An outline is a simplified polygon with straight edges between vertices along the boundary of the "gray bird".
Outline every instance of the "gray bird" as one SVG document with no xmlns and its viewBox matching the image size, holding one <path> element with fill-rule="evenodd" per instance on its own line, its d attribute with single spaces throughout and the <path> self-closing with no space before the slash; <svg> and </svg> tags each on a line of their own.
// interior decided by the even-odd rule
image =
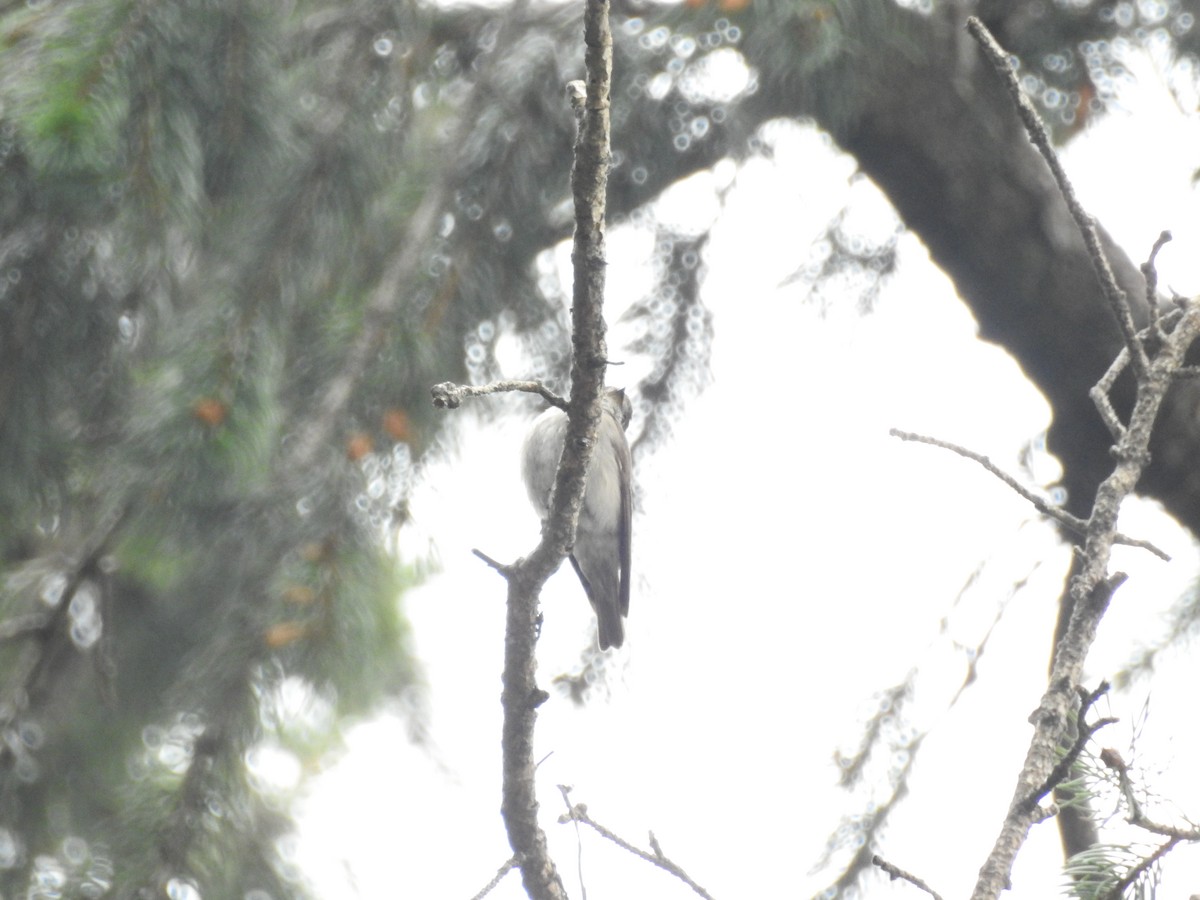
<svg viewBox="0 0 1200 900">
<path fill-rule="evenodd" d="M 601 398 L 601 417 L 597 428 L 596 443 L 587 476 L 583 503 L 578 522 L 576 540 L 569 557 L 597 616 L 600 650 L 621 646 L 624 640 L 623 617 L 628 615 L 630 595 L 631 527 L 631 454 L 625 434 L 633 409 L 623 390 L 609 388 Z M 566 413 L 554 406 L 538 417 L 526 438 L 523 451 L 523 476 L 533 507 L 543 520 L 547 517 L 556 471 L 561 456 L 568 420 Z"/>
</svg>

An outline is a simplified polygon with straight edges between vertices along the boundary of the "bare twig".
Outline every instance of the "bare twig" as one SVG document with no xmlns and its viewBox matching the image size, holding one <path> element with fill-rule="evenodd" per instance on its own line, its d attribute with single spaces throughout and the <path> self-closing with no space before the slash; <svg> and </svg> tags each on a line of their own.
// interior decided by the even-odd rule
<svg viewBox="0 0 1200 900">
<path fill-rule="evenodd" d="M 511 567 L 492 558 L 478 549 L 472 549 L 472 553 L 482 560 L 490 567 L 496 570 L 503 575 L 507 575 Z"/>
<path fill-rule="evenodd" d="M 586 824 L 603 837 L 625 850 L 675 876 L 685 883 L 697 894 L 707 900 L 713 900 L 710 894 L 698 884 L 678 865 L 664 855 L 658 842 L 652 832 L 649 839 L 653 852 L 647 852 L 635 846 L 593 820 L 588 814 L 586 804 L 574 804 L 559 819 L 560 825 L 570 821 Z"/>
<path fill-rule="evenodd" d="M 1132 359 L 1134 371 L 1140 379 L 1145 376 L 1148 364 L 1145 350 L 1137 335 L 1128 299 L 1116 280 L 1099 238 L 1094 221 L 1081 205 L 1051 144 L 1049 136 L 1032 105 L 1022 91 L 1008 56 L 980 19 L 973 16 L 967 19 L 967 29 L 979 44 L 995 70 L 1003 80 L 1031 140 L 1046 161 L 1083 238 L 1092 264 Z"/>
<path fill-rule="evenodd" d="M 1128 363 L 1129 357 L 1127 349 L 1123 348 L 1102 377 L 1089 391 L 1089 395 L 1114 441 L 1121 441 L 1125 435 L 1125 428 L 1108 398 L 1117 379 Z"/>
<path fill-rule="evenodd" d="M 520 862 L 518 857 L 514 855 L 507 860 L 497 871 L 493 878 L 470 900 L 481 900 L 496 887 L 511 870 L 519 866 Z"/>
<path fill-rule="evenodd" d="M 1123 348 L 1100 380 L 1088 393 L 1115 442 L 1120 441 L 1124 435 L 1125 429 L 1109 398 L 1117 379 L 1130 360 L 1128 350 Z M 1156 352 L 1166 338 L 1167 330 L 1174 327 L 1183 312 L 1178 307 L 1159 317 L 1155 305 L 1156 312 L 1150 325 L 1138 332 L 1138 338 L 1146 342 L 1145 346 L 1154 348 Z M 1195 377 L 1193 367 L 1181 367 L 1171 376 L 1176 379 Z M 1160 245 L 1156 243 L 1156 248 L 1151 255 L 1151 261 Z M 1153 265 L 1147 262 L 1146 266 L 1153 273 Z"/>
<path fill-rule="evenodd" d="M 1133 884 L 1140 876 L 1154 865 L 1184 839 L 1177 837 L 1171 837 L 1152 854 L 1144 859 L 1137 865 L 1130 869 L 1113 887 L 1106 896 L 1104 900 L 1120 900 L 1124 897 L 1126 888 Z"/>
<path fill-rule="evenodd" d="M 992 463 L 988 457 L 947 441 L 893 428 L 888 432 L 893 436 L 905 441 L 922 443 L 949 450 L 979 464 L 1002 481 L 1030 503 L 1042 514 L 1053 520 L 1071 532 L 1081 537 L 1086 534 L 1088 522 L 1074 516 L 1062 508 L 1050 504 L 1044 499 L 1026 488 L 1013 477 Z M 1114 543 L 1144 549 L 1167 562 L 1172 558 L 1149 541 L 1129 537 L 1119 532 L 1114 534 Z"/>
<path fill-rule="evenodd" d="M 1140 268 L 1146 283 L 1146 300 L 1149 317 L 1149 323 L 1155 334 L 1160 340 L 1165 337 L 1158 325 L 1157 275 L 1156 258 L 1162 247 L 1172 239 L 1171 231 L 1163 230 L 1153 245 L 1147 261 L 1142 264 Z"/>
<path fill-rule="evenodd" d="M 940 895 L 927 885 L 923 880 L 888 862 L 878 855 L 873 855 L 872 860 L 873 864 L 888 874 L 892 880 L 903 880 L 913 885 L 931 896 L 935 900 L 941 900 Z"/>
<path fill-rule="evenodd" d="M 466 385 L 459 385 L 449 382 L 438 383 L 431 388 L 432 403 L 435 407 L 441 409 L 457 409 L 464 400 L 501 392 L 519 391 L 539 394 L 550 404 L 564 410 L 568 410 L 568 402 L 539 382 L 515 380 L 502 380 L 480 386 Z"/>
</svg>

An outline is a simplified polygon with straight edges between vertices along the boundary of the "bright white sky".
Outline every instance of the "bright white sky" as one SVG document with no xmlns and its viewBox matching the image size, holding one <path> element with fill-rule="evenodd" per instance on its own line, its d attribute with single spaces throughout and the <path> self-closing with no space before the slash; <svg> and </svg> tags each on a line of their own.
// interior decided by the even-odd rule
<svg viewBox="0 0 1200 900">
<path fill-rule="evenodd" d="M 803 299 L 803 286 L 780 287 L 849 190 L 868 222 L 882 205 L 871 185 L 852 179 L 853 164 L 811 128 L 784 124 L 768 131 L 775 156 L 699 177 L 664 201 L 659 216 L 694 221 L 719 215 L 703 294 L 715 317 L 711 386 L 688 406 L 670 445 L 639 461 L 634 590 L 626 646 L 610 659 L 608 695 L 579 710 L 556 692 L 542 710 L 537 733 L 543 825 L 571 896 L 580 897 L 576 829 L 555 823 L 564 806 L 555 785 L 567 783 L 596 819 L 641 847 L 652 829 L 666 853 L 717 898 L 812 895 L 836 874 L 811 871 L 842 815 L 861 809 L 867 795 L 851 797 L 835 788 L 834 749 L 852 750 L 876 693 L 920 666 L 917 727 L 933 729 L 879 851 L 950 897 L 966 895 L 998 829 L 1031 731 L 1025 720 L 1040 696 L 1066 552 L 1019 498 L 976 466 L 942 451 L 888 438 L 890 426 L 932 434 L 981 451 L 1016 475 L 1021 448 L 1048 426 L 1048 407 L 1003 351 L 977 340 L 972 319 L 914 237 L 904 237 L 901 268 L 869 315 L 837 303 L 823 312 Z M 499 695 L 505 586 L 470 550 L 508 561 L 534 548 L 539 528 L 519 481 L 519 443 L 537 406 L 523 399 L 512 416 L 482 428 L 470 412 L 456 412 L 453 446 L 424 470 L 411 502 L 413 524 L 400 538 L 407 558 L 433 557 L 440 570 L 404 598 L 425 675 L 429 732 L 423 747 L 410 743 L 406 722 L 386 716 L 352 730 L 344 757 L 316 779 L 298 805 L 303 829 L 293 852 L 325 898 L 471 898 L 510 855 L 500 817 Z M 1163 282 L 1184 293 L 1198 290 L 1197 118 L 1185 119 L 1147 63 L 1118 113 L 1073 145 L 1065 160 L 1085 203 L 1140 261 L 1162 227 L 1177 235 L 1159 259 Z M 1098 680 L 1162 630 L 1160 615 L 1196 573 L 1197 553 L 1164 516 L 1139 503 L 1122 527 L 1167 548 L 1175 563 L 1122 552 L 1115 563 L 1132 574 L 1104 625 L 1089 667 Z M 1194 708 L 1194 671 L 1181 658 L 1166 665 L 1138 748 L 1156 789 L 1200 817 L 1197 737 L 1176 727 Z M 546 589 L 538 671 L 543 684 L 575 667 L 589 638 L 591 612 L 572 570 L 564 566 Z M 589 897 L 694 897 L 688 887 L 584 831 L 581 868 Z M 1036 829 L 1015 873 L 1012 899 L 1043 898 L 1060 883 L 1058 835 L 1052 822 Z M 611 234 L 610 322 L 644 286 L 648 237 L 633 227 Z M 963 677 L 964 658 L 953 642 L 976 645 L 1015 582 L 1028 576 L 992 637 L 975 685 L 949 714 L 944 705 Z M 1102 738 L 1125 754 L 1147 690 L 1141 686 L 1101 707 L 1123 719 Z M 1186 896 L 1197 882 L 1168 866 L 1162 896 Z M 913 887 L 878 880 L 871 897 L 918 897 Z M 489 897 L 523 898 L 518 874 L 512 872 Z M 642 363 L 630 358 L 620 378 L 636 382 Z M 625 329 L 612 329 L 609 349 L 619 358 Z M 980 576 L 955 606 L 956 597 L 976 569 Z M 723 210 L 712 191 L 728 187 Z"/>
</svg>

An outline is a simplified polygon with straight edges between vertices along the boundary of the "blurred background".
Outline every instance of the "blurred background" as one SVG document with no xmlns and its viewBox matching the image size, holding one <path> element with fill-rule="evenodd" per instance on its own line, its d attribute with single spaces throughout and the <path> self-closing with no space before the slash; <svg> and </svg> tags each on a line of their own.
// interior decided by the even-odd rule
<svg viewBox="0 0 1200 900">
<path fill-rule="evenodd" d="M 469 551 L 510 561 L 535 547 L 539 527 L 519 481 L 519 442 L 540 404 L 528 395 L 493 396 L 451 413 L 431 408 L 431 384 L 535 377 L 568 392 L 572 119 L 562 88 L 583 72 L 578 4 L 433 5 L 405 2 L 27 1 L 0 4 L 0 892 L 9 897 L 472 897 L 510 855 L 498 811 L 503 583 Z M 713 896 L 912 896 L 868 865 L 876 852 L 952 897 L 968 891 L 1006 811 L 1044 682 L 1071 548 L 1014 493 L 967 460 L 888 437 L 891 426 L 963 443 L 1081 516 L 1109 467 L 1109 438 L 1086 395 L 1121 343 L 1063 202 L 963 23 L 979 14 L 1011 53 L 1087 207 L 1105 227 L 1114 270 L 1144 323 L 1148 307 L 1140 263 L 1164 227 L 1176 235 L 1159 256 L 1159 295 L 1197 292 L 1197 21 L 1189 2 L 768 0 L 614 2 L 613 168 L 610 181 L 609 380 L 631 393 L 637 494 L 632 605 L 625 648 L 599 656 L 590 609 L 569 567 L 543 594 L 539 793 L 550 844 L 572 896 L 693 897 L 687 886 L 568 824 L 561 792 L 640 847 L 648 833 Z M 1118 747 L 1156 816 L 1177 823 L 1200 814 L 1189 641 L 1195 629 L 1200 435 L 1195 384 L 1178 387 L 1165 408 L 1150 467 L 1121 527 L 1168 550 L 1172 563 L 1124 550 L 1113 565 L 1131 574 L 1102 629 L 1088 672 L 1116 685 L 1096 713 L 1119 717 L 1092 749 Z M 1040 824 L 1014 872 L 1013 897 L 1100 896 L 1160 843 L 1127 827 L 1113 776 L 1089 756 L 1080 768 L 1084 828 Z M 1195 889 L 1196 867 L 1181 847 L 1129 888 L 1180 897 Z M 1064 876 L 1063 843 L 1100 875 L 1084 883 Z M 491 896 L 523 895 L 512 873 Z"/>
</svg>

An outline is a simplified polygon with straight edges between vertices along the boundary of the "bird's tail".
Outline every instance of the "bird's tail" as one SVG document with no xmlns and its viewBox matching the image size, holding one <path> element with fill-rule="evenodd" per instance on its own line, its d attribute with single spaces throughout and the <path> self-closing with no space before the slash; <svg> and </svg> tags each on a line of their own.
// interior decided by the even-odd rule
<svg viewBox="0 0 1200 900">
<path fill-rule="evenodd" d="M 596 608 L 599 636 L 599 645 L 601 650 L 621 647 L 624 639 L 624 630 L 621 616 L 615 606 L 601 606 Z"/>
<path fill-rule="evenodd" d="M 593 575 L 590 579 L 585 569 L 586 558 L 582 564 L 577 550 L 568 557 L 584 588 L 590 603 L 597 617 L 600 649 L 619 648 L 625 639 L 619 597 L 619 576 L 615 571 L 608 569 L 608 560 L 602 560 L 597 564 L 591 566 Z"/>
</svg>

